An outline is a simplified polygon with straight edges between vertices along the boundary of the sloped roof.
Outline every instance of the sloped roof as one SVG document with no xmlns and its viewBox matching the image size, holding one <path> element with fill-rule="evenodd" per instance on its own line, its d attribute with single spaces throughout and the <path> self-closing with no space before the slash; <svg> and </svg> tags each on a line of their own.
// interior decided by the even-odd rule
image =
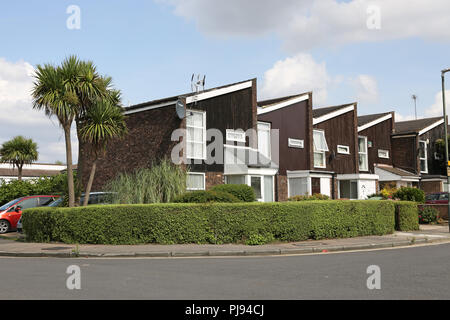
<svg viewBox="0 0 450 320">
<path fill-rule="evenodd" d="M 351 106 L 357 103 L 355 102 L 356 103 L 352 103 L 335 106 L 325 107 L 321 108 L 317 108 L 312 110 L 313 118 L 317 118 L 333 112 L 343 108 Z"/>
<path fill-rule="evenodd" d="M 61 173 L 61 171 L 57 170 L 47 170 L 27 169 L 23 169 L 22 174 L 23 177 L 28 177 L 53 176 L 57 175 Z M 17 177 L 18 175 L 18 171 L 15 167 L 15 169 L 10 169 L 0 168 L 0 176 L 11 177 Z"/>
<path fill-rule="evenodd" d="M 404 134 L 411 133 L 418 133 L 422 130 L 426 128 L 443 119 L 443 117 L 435 117 L 431 118 L 427 118 L 415 120 L 396 122 L 395 123 L 395 131 L 394 135 Z"/>
<path fill-rule="evenodd" d="M 384 170 L 388 172 L 392 173 L 399 176 L 406 177 L 419 177 L 419 176 L 415 174 L 405 170 L 398 168 L 387 166 L 378 166 L 375 168 L 379 169 Z"/>
<path fill-rule="evenodd" d="M 381 118 L 390 114 L 390 112 L 388 112 L 384 113 L 372 114 L 360 116 L 357 117 L 358 122 L 358 126 L 362 126 L 369 123 Z"/>
<path fill-rule="evenodd" d="M 257 102 L 257 106 L 260 107 L 268 107 L 275 104 L 293 99 L 294 98 L 302 96 L 306 94 L 310 94 L 312 92 L 306 92 L 304 93 L 293 95 L 282 97 L 271 99 L 259 101 Z"/>
</svg>

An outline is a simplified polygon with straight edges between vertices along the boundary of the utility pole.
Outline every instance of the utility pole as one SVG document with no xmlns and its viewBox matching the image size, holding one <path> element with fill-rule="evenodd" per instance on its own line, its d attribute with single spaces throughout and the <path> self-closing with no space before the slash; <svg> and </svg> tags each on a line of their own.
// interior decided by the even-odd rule
<svg viewBox="0 0 450 320">
<path fill-rule="evenodd" d="M 413 101 L 414 99 L 415 113 L 415 120 L 417 120 L 417 107 L 416 105 L 417 95 L 413 94 L 412 97 Z"/>
<path fill-rule="evenodd" d="M 447 173 L 447 191 L 449 198 L 447 211 L 448 215 L 449 223 L 449 233 L 450 231 L 450 167 L 448 149 L 449 151 L 448 142 L 448 122 L 446 112 L 445 91 L 445 73 L 450 71 L 450 69 L 446 69 L 441 71 L 442 89 L 443 106 L 444 124 L 444 130 L 445 138 L 444 136 L 445 144 L 445 154 Z"/>
</svg>

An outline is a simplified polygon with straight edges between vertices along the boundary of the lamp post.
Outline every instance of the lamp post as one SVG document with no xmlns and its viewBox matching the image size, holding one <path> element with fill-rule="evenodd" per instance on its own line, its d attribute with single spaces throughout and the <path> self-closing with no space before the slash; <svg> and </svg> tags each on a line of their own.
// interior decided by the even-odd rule
<svg viewBox="0 0 450 320">
<path fill-rule="evenodd" d="M 447 209 L 449 222 L 449 233 L 450 231 L 450 177 L 449 173 L 450 164 L 449 166 L 448 144 L 448 122 L 446 113 L 445 92 L 445 73 L 450 71 L 450 69 L 446 69 L 441 71 L 442 87 L 443 109 L 444 120 L 445 146 L 445 154 L 447 173 L 447 192 L 449 196 L 448 207 Z"/>
</svg>

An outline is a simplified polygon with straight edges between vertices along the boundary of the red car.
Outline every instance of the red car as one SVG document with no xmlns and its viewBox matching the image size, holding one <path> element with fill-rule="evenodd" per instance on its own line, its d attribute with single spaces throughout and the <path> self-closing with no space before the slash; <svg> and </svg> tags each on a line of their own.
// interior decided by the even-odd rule
<svg viewBox="0 0 450 320">
<path fill-rule="evenodd" d="M 426 195 L 425 199 L 425 203 L 428 204 L 448 204 L 448 193 L 446 192 L 437 192 L 439 193 L 434 193 Z"/>
<path fill-rule="evenodd" d="M 22 210 L 35 207 L 45 206 L 56 200 L 60 196 L 44 195 L 38 195 L 34 196 L 28 196 L 19 198 L 11 201 L 0 207 L 0 234 L 2 234 L 12 230 L 15 230 L 22 213 L 21 209 Z M 20 206 L 20 211 L 15 209 Z"/>
</svg>

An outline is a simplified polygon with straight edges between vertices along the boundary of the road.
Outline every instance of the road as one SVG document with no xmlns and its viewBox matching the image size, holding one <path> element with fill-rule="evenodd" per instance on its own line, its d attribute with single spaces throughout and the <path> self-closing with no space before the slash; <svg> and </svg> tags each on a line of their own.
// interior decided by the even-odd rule
<svg viewBox="0 0 450 320">
<path fill-rule="evenodd" d="M 200 258 L 142 259 L 64 259 L 42 258 L 0 258 L 0 299 L 212 299 L 216 300 L 229 299 L 365 299 L 448 299 L 450 295 L 450 244 L 445 244 L 394 249 L 327 254 L 272 257 Z M 81 276 L 81 290 L 69 290 L 66 286 L 66 280 L 70 275 L 65 272 L 70 265 L 80 266 Z M 371 265 L 378 265 L 381 271 L 381 289 L 368 290 L 367 285 L 367 268 Z"/>
</svg>

